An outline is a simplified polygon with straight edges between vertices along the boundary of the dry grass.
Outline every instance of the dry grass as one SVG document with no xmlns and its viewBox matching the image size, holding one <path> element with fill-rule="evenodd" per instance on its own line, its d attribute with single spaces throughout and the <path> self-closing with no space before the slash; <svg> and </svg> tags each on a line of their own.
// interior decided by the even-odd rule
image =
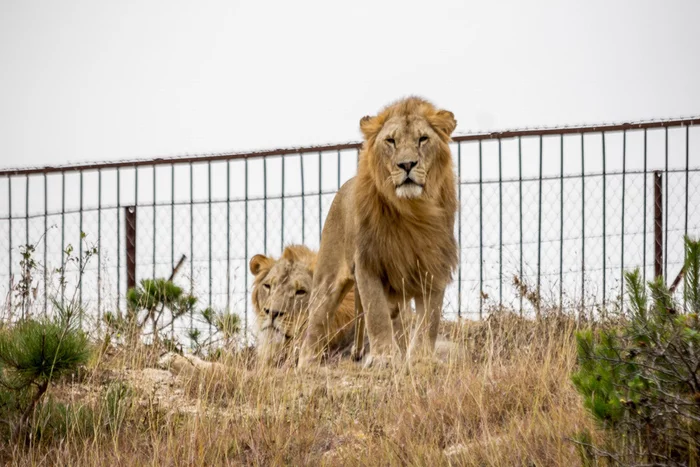
<svg viewBox="0 0 700 467">
<path fill-rule="evenodd" d="M 145 369 L 156 366 L 157 358 L 143 349 L 97 358 L 81 382 L 54 388 L 53 397 L 76 406 L 84 405 L 92 409 L 90 420 L 68 424 L 65 435 L 34 442 L 29 448 L 0 447 L 0 459 L 15 465 L 496 465 L 578 465 L 580 461 L 576 447 L 568 438 L 585 428 L 596 431 L 568 377 L 577 363 L 572 321 L 564 318 L 545 318 L 535 323 L 506 314 L 476 323 L 452 324 L 445 330 L 462 348 L 462 355 L 445 363 L 421 362 L 410 369 L 364 370 L 348 360 L 301 373 L 293 369 L 257 370 L 246 356 L 234 356 L 222 366 L 203 371 L 183 372 L 176 376 L 163 370 Z M 128 387 L 120 402 L 110 404 L 108 395 L 118 380 Z"/>
</svg>

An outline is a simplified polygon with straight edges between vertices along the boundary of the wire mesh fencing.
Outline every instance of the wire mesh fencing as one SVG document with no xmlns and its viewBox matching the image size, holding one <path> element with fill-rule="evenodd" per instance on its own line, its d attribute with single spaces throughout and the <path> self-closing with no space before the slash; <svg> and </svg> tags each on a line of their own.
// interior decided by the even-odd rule
<svg viewBox="0 0 700 467">
<path fill-rule="evenodd" d="M 53 300 L 65 300 L 68 293 L 82 304 L 84 322 L 98 326 L 104 314 L 126 308 L 125 291 L 144 278 L 169 277 L 183 254 L 186 260 L 173 281 L 197 297 L 201 306 L 240 314 L 246 334 L 254 330 L 250 291 L 253 279 L 247 263 L 257 253 L 278 256 L 285 245 L 299 242 L 318 249 L 323 223 L 337 189 L 356 172 L 360 143 L 279 150 L 242 154 L 225 154 L 0 171 L 0 237 L 0 295 L 6 298 L 4 314 L 17 317 L 25 313 L 50 313 Z M 648 281 L 659 264 L 670 283 L 683 264 L 683 237 L 700 235 L 700 139 L 699 118 L 616 125 L 517 131 L 455 136 L 451 146 L 458 179 L 460 210 L 454 230 L 459 244 L 459 267 L 445 296 L 446 317 L 482 318 L 497 305 L 531 315 L 544 305 L 586 315 L 625 305 L 623 272 L 639 267 Z M 200 326 L 193 315 L 179 323 L 180 331 Z M 81 275 L 74 266 L 89 257 Z"/>
</svg>

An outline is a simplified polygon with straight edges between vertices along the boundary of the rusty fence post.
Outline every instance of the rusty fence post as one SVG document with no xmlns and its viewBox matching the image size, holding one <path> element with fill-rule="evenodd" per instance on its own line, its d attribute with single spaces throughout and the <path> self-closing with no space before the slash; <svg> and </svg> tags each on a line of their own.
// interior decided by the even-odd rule
<svg viewBox="0 0 700 467">
<path fill-rule="evenodd" d="M 662 175 L 661 171 L 654 171 L 654 240 L 655 238 L 654 245 L 655 259 L 654 266 L 654 277 L 657 278 L 663 274 L 663 214 L 662 210 L 663 206 Z"/>
<path fill-rule="evenodd" d="M 127 282 L 127 290 L 134 288 L 136 285 L 136 213 L 137 211 L 136 206 L 125 207 L 125 236 L 126 258 Z"/>
</svg>

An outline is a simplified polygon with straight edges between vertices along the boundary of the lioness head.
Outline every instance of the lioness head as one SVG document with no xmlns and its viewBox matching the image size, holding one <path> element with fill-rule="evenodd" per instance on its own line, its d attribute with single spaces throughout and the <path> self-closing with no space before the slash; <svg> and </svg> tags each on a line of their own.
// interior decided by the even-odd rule
<svg viewBox="0 0 700 467">
<path fill-rule="evenodd" d="M 257 348 L 260 355 L 269 360 L 279 360 L 284 358 L 292 341 L 301 336 L 306 324 L 314 270 L 317 254 L 301 244 L 286 247 L 281 257 L 277 260 L 263 255 L 255 255 L 250 261 L 250 271 L 255 276 L 252 293 L 252 301 L 258 324 L 259 331 Z"/>
<path fill-rule="evenodd" d="M 440 182 L 439 175 L 432 176 L 431 170 L 435 165 L 451 164 L 451 157 L 448 143 L 457 123 L 452 112 L 437 109 L 431 104 L 423 99 L 412 97 L 390 105 L 374 117 L 366 116 L 361 119 L 360 125 L 368 150 L 369 157 L 375 160 L 367 161 L 374 166 L 375 182 L 387 194 L 392 193 L 399 199 L 415 199 L 426 195 L 437 196 Z"/>
</svg>

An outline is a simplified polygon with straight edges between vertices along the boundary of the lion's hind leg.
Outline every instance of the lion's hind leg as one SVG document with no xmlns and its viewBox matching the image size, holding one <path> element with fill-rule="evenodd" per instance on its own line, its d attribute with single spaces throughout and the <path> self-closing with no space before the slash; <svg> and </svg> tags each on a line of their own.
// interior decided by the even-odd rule
<svg viewBox="0 0 700 467">
<path fill-rule="evenodd" d="M 365 344 L 364 340 L 365 328 L 365 319 L 358 287 L 355 287 L 354 291 L 355 301 L 355 331 L 354 342 L 352 350 L 352 359 L 355 361 L 360 361 L 364 355 L 364 348 Z"/>
</svg>

